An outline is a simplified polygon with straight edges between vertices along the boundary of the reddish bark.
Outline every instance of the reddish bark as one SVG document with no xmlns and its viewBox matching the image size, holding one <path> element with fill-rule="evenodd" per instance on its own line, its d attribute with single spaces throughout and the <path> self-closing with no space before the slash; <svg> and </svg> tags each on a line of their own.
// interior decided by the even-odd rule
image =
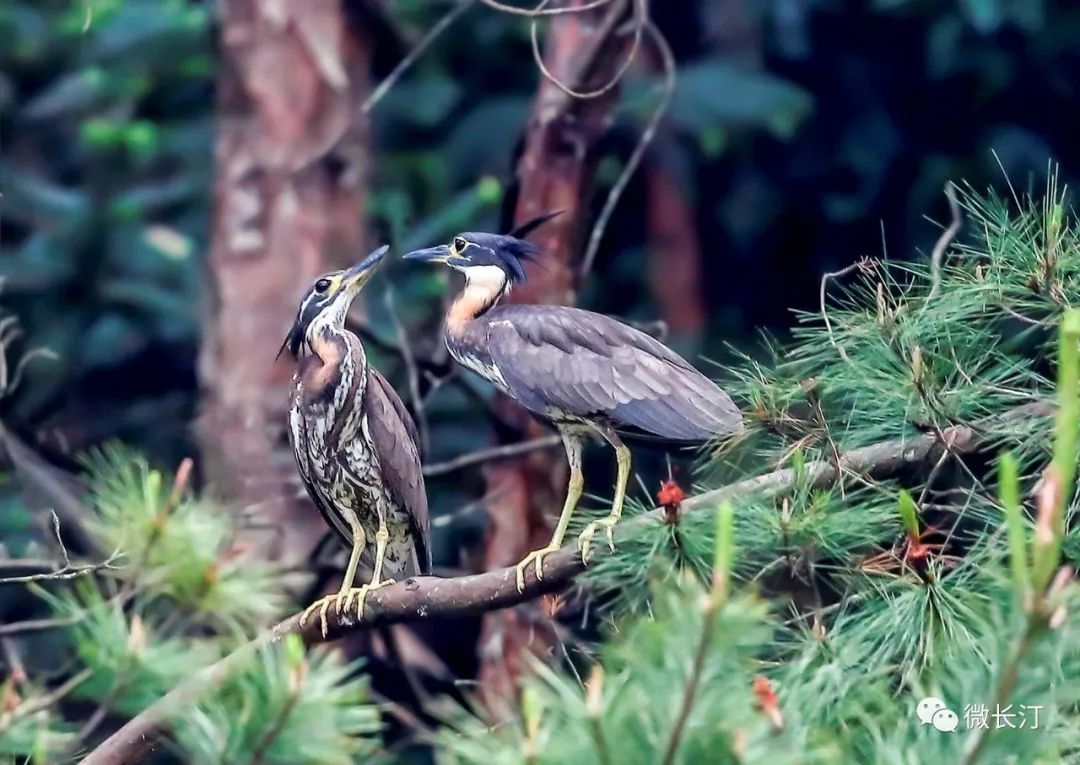
<svg viewBox="0 0 1080 765">
<path fill-rule="evenodd" d="M 250 536 L 262 556 L 293 560 L 306 555 L 325 527 L 303 497 L 284 438 L 286 400 L 292 365 L 273 358 L 295 313 L 301 291 L 322 271 L 356 257 L 362 246 L 364 128 L 357 123 L 358 107 L 367 88 L 368 48 L 345 20 L 339 0 L 233 0 L 222 5 L 217 170 L 209 281 L 216 299 L 206 318 L 200 372 L 204 392 L 199 427 L 208 478 L 220 489 L 245 506 L 258 506 L 257 519 L 277 533 Z"/>
<path fill-rule="evenodd" d="M 575 100 L 550 82 L 542 78 L 530 117 L 524 150 L 518 165 L 519 193 L 515 217 L 516 224 L 555 209 L 567 212 L 538 229 L 531 237 L 547 254 L 541 266 L 530 269 L 528 282 L 509 296 L 510 303 L 572 303 L 576 286 L 576 253 L 580 243 L 582 212 L 594 172 L 590 150 L 608 125 L 616 91 L 595 99 Z M 560 453 L 540 452 L 491 464 L 485 470 L 491 526 L 488 533 L 485 564 L 488 569 L 515 563 L 531 550 L 547 544 L 566 490 L 567 472 L 564 458 Z M 625 4 L 614 3 L 611 7 L 585 13 L 560 16 L 551 22 L 544 58 L 549 70 L 561 81 L 577 89 L 598 87 L 611 79 L 625 44 L 611 33 Z M 537 630 L 535 619 L 523 612 L 507 611 L 487 615 L 482 640 L 480 679 L 486 705 L 496 716 L 505 713 L 514 698 L 519 677 L 526 671 L 528 655 L 545 655 L 552 644 L 551 630 Z M 505 418 L 519 424 L 522 440 L 542 436 L 542 428 L 517 405 L 503 397 L 497 404 Z"/>
<path fill-rule="evenodd" d="M 702 280 L 701 248 L 697 235 L 693 209 L 682 190 L 668 169 L 655 163 L 647 174 L 647 217 L 650 288 L 661 318 L 666 323 L 671 334 L 670 341 L 677 346 L 696 346 L 706 323 L 707 313 L 701 290 Z"/>
</svg>

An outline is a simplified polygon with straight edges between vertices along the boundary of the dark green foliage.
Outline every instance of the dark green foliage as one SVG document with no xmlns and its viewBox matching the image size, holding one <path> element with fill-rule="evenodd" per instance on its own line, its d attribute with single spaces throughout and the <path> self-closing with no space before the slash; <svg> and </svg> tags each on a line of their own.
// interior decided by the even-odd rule
<svg viewBox="0 0 1080 765">
<path fill-rule="evenodd" d="M 1080 260 L 1080 243 L 1058 190 L 1051 184 L 1045 199 L 1016 206 L 965 195 L 966 243 L 952 247 L 938 278 L 929 267 L 865 261 L 827 308 L 829 325 L 820 314 L 804 315 L 793 346 L 776 350 L 770 362 L 747 361 L 737 375 L 754 424 L 745 438 L 713 458 L 711 474 L 731 478 L 783 466 L 795 470 L 795 487 L 777 497 L 743 496 L 734 499 L 735 576 L 740 594 L 722 606 L 705 663 L 692 670 L 717 537 L 711 512 L 700 509 L 671 524 L 645 523 L 585 575 L 610 619 L 610 641 L 596 652 L 598 665 L 585 689 L 570 675 L 544 669 L 526 691 L 521 722 L 489 730 L 467 719 L 443 737 L 456 763 L 489 761 L 492 737 L 499 742 L 497 761 L 659 762 L 676 728 L 678 701 L 695 673 L 701 685 L 674 762 L 811 762 L 1070 762 L 1080 755 L 1080 592 L 1067 575 L 1043 594 L 1059 558 L 1040 528 L 1048 528 L 1046 481 L 1031 494 L 1056 439 L 1065 476 L 1075 471 L 1075 437 L 1080 419 L 1065 407 L 1057 425 L 1041 414 L 996 424 L 986 453 L 949 455 L 885 482 L 846 469 L 843 486 L 818 490 L 807 485 L 812 461 L 831 462 L 862 446 L 950 431 L 954 425 L 992 422 L 1019 406 L 1077 396 L 1075 314 L 1067 314 Z M 918 722 L 915 706 L 925 696 L 938 696 L 959 715 L 960 731 L 949 734 Z M 1014 725 L 1038 706 L 1039 730 L 967 728 L 980 704 L 993 713 L 1010 705 Z M 784 729 L 773 731 L 761 685 L 766 677 L 777 695 Z M 1001 446 L 1012 448 L 1018 469 L 1005 468 L 998 491 L 993 454 Z M 1074 521 L 1064 523 L 1065 561 L 1077 565 Z M 1057 386 L 1047 378 L 1060 367 Z"/>
<path fill-rule="evenodd" d="M 7 304 L 19 314 L 29 347 L 50 347 L 64 362 L 33 367 L 12 405 L 18 420 L 83 427 L 104 437 L 121 436 L 175 460 L 183 445 L 169 442 L 192 410 L 190 397 L 182 392 L 193 381 L 192 364 L 199 331 L 201 265 L 209 219 L 214 65 L 209 7 L 180 0 L 17 0 L 0 6 L 0 132 L 4 138 L 0 174 L 4 197 L 0 229 L 0 272 Z M 160 429 L 161 441 L 145 434 Z"/>
<path fill-rule="evenodd" d="M 724 372 L 755 424 L 738 448 L 705 460 L 702 488 L 778 467 L 797 467 L 884 440 L 932 433 L 1053 396 L 1058 321 L 1077 296 L 1080 235 L 1056 189 L 1021 211 L 1015 195 L 965 195 L 965 237 L 950 250 L 933 298 L 929 265 L 874 261 L 829 283 L 829 332 L 814 306 L 817 274 L 885 242 L 906 258 L 938 235 L 920 216 L 945 217 L 940 184 L 950 176 L 1000 182 L 997 158 L 1023 191 L 1050 154 L 1075 167 L 1076 7 L 1055 1 L 878 2 L 856 11 L 841 3 L 743 3 L 744 24 L 716 11 L 725 3 L 653 2 L 655 19 L 676 48 L 681 82 L 649 162 L 672 173 L 697 222 L 710 315 L 702 343 L 713 354 L 760 322 L 782 326 L 789 303 L 808 308 L 793 338 Z M 1040 732 L 995 730 L 981 761 L 1075 761 L 1080 755 L 1080 646 L 1075 589 L 1066 591 L 1064 624 L 1038 631 L 1017 660 L 1028 616 L 1014 560 L 1034 532 L 1032 488 L 1052 453 L 1049 423 L 1028 417 L 999 430 L 992 449 L 883 482 L 849 474 L 843 488 L 820 489 L 800 480 L 786 500 L 748 496 L 734 500 L 735 590 L 719 612 L 676 761 L 955 762 L 973 739 L 916 725 L 913 703 L 932 692 L 953 706 L 992 702 L 1005 668 L 1021 667 L 1011 701 L 1045 705 Z M 62 360 L 28 365 L 26 384 L 1 396 L 3 417 L 61 451 L 119 437 L 171 465 L 182 454 L 196 394 L 195 360 L 208 240 L 214 97 L 213 4 L 175 0 L 10 0 L 0 5 L 0 277 L 27 334 L 6 358 L 47 346 Z M 237 556 L 231 538 L 236 519 L 214 501 L 187 496 L 170 505 L 169 479 L 129 452 L 107 451 L 87 465 L 95 480 L 92 539 L 123 567 L 78 582 L 49 584 L 41 606 L 72 625 L 16 637 L 19 648 L 41 644 L 69 662 L 44 671 L 27 650 L 31 676 L 16 692 L 10 675 L 0 685 L 0 760 L 60 763 L 276 617 L 286 604 L 279 573 Z M 613 632 L 597 654 L 605 684 L 593 701 L 563 669 L 542 667 L 524 695 L 524 719 L 494 729 L 462 716 L 439 735 L 447 761 L 657 762 L 664 754 L 707 614 L 716 526 L 707 511 L 668 526 L 649 524 L 588 570 L 587 581 Z M 373 110 L 369 214 L 379 235 L 408 250 L 462 229 L 499 230 L 515 197 L 513 165 L 537 80 L 524 23 L 475 7 Z M 292 645 L 264 654 L 180 722 L 177 762 L 367 762 L 377 741 L 375 706 L 355 667 Z M 617 212 L 580 304 L 625 316 L 656 318 L 648 283 L 645 173 L 637 174 Z M 599 147 L 595 208 L 620 171 L 654 102 L 655 75 L 635 72 L 625 84 L 612 130 Z M 430 401 L 435 461 L 490 444 L 492 428 L 460 390 L 447 385 Z M 376 77 L 385 73 L 445 9 L 412 0 L 384 4 L 373 33 Z M 395 303 L 421 354 L 438 344 L 432 321 L 443 286 L 431 272 L 394 270 Z M 449 516 L 475 494 L 479 480 L 456 476 L 432 484 L 434 513 L 452 526 L 442 559 L 457 561 L 460 540 L 481 537 L 483 512 Z M 36 554 L 34 519 L 3 486 L 0 533 L 11 554 Z M 768 677 L 779 698 L 785 729 L 776 734 L 752 690 L 757 675 Z M 1013 499 L 998 498 L 997 447 L 1017 455 Z M 1064 560 L 1080 565 L 1080 528 L 1073 499 L 1062 545 Z M 376 290 L 368 307 L 371 323 L 384 338 L 397 329 Z M 934 547 L 924 568 L 911 562 L 912 534 Z M 401 382 L 401 361 L 373 350 L 375 362 Z M 100 707 L 107 722 L 78 742 L 79 728 Z"/>
<path fill-rule="evenodd" d="M 122 549 L 114 568 L 95 576 L 36 590 L 59 621 L 46 652 L 54 663 L 51 672 L 38 671 L 28 685 L 3 685 L 5 704 L 16 698 L 13 708 L 0 712 L 0 751 L 39 763 L 67 762 L 102 735 L 97 725 L 76 736 L 98 708 L 101 719 L 125 721 L 283 616 L 287 604 L 281 576 L 266 565 L 246 560 L 230 545 L 235 519 L 227 507 L 194 497 L 130 452 L 112 448 L 87 461 L 92 474 L 91 503 L 95 511 L 88 528 L 98 549 Z M 176 761 L 196 763 L 348 763 L 371 754 L 378 745 L 381 720 L 358 665 L 346 665 L 337 653 L 306 649 L 296 638 L 254 655 L 177 720 Z M 58 669 L 71 685 L 44 686 Z M 61 690 L 54 703 L 42 701 Z M 57 656 L 65 657 L 63 666 L 54 666 Z"/>
<path fill-rule="evenodd" d="M 375 754 L 381 724 L 378 709 L 370 703 L 366 683 L 352 678 L 361 665 L 343 665 L 340 655 L 324 648 L 306 654 L 299 638 L 292 636 L 277 650 L 265 650 L 247 671 L 229 679 L 222 690 L 174 723 L 185 755 L 196 762 L 229 765 L 244 763 L 345 765 L 366 761 Z"/>
</svg>

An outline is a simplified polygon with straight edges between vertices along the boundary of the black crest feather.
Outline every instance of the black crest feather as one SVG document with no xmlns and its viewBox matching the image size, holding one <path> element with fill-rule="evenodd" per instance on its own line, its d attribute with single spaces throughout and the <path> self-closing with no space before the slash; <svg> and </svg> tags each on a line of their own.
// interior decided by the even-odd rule
<svg viewBox="0 0 1080 765">
<path fill-rule="evenodd" d="M 298 319 L 290 329 L 277 354 L 275 357 L 275 361 L 287 350 L 294 359 L 298 358 L 304 339 L 303 330 Z"/>
<path fill-rule="evenodd" d="M 563 213 L 563 210 L 556 210 L 533 218 L 521 224 L 508 233 L 508 236 L 520 239 L 524 239 L 529 234 L 540 226 Z"/>
<path fill-rule="evenodd" d="M 501 246 L 497 252 L 500 258 L 510 271 L 512 280 L 521 283 L 526 281 L 526 275 L 521 263 L 523 261 L 538 262 L 538 257 L 542 251 L 538 246 L 528 241 L 524 238 L 545 223 L 562 214 L 564 210 L 557 210 L 533 218 L 524 222 L 505 235 L 499 237 Z"/>
</svg>

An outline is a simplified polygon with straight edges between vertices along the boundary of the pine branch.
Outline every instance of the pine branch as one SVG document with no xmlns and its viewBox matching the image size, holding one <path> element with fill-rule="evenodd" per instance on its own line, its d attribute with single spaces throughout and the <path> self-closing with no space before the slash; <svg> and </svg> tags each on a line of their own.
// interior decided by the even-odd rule
<svg viewBox="0 0 1080 765">
<path fill-rule="evenodd" d="M 301 634 L 308 644 L 332 640 L 354 631 L 388 624 L 475 615 L 513 606 L 566 586 L 585 569 L 575 542 L 545 558 L 542 580 L 537 580 L 531 568 L 526 571 L 524 591 L 517 591 L 514 567 L 454 578 L 416 577 L 369 593 L 363 621 L 357 621 L 354 614 L 328 613 L 328 634 L 323 638 L 317 618 L 301 629 L 298 614 L 283 621 L 214 664 L 201 671 L 128 722 L 83 760 L 83 765 L 123 765 L 140 762 L 166 735 L 171 715 L 193 703 L 264 646 L 278 642 L 291 634 Z M 839 460 L 809 462 L 802 470 L 802 480 L 818 488 L 832 485 L 846 472 L 881 479 L 891 477 L 907 466 L 934 463 L 946 449 L 955 455 L 971 453 L 1012 423 L 1032 418 L 1048 418 L 1054 413 L 1051 403 L 1033 402 L 967 426 L 954 426 L 937 433 L 890 440 L 848 452 Z M 790 467 L 743 480 L 687 499 L 682 506 L 685 512 L 714 512 L 723 500 L 755 494 L 780 495 L 796 487 L 796 473 Z M 622 537 L 643 524 L 663 522 L 664 508 L 657 508 L 625 522 L 618 531 Z"/>
</svg>

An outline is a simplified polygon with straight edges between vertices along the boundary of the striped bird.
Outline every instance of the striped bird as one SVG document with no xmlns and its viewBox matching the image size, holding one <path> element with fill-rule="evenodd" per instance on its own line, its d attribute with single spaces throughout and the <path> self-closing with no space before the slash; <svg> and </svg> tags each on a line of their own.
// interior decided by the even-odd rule
<svg viewBox="0 0 1080 765">
<path fill-rule="evenodd" d="M 567 497 L 549 545 L 528 554 L 517 566 L 517 587 L 523 589 L 526 568 L 533 562 L 537 579 L 542 579 L 543 558 L 561 546 L 569 521 L 582 492 L 581 451 L 584 435 L 599 435 L 615 450 L 618 467 L 613 504 L 608 516 L 588 524 L 578 539 L 583 560 L 587 562 L 593 537 L 602 528 L 613 550 L 612 531 L 622 512 L 632 457 L 621 436 L 634 435 L 676 442 L 697 442 L 741 432 L 743 419 L 729 396 L 679 355 L 651 337 L 612 318 L 571 307 L 547 305 L 498 306 L 498 300 L 525 277 L 523 262 L 538 258 L 539 248 L 522 238 L 553 216 L 546 214 L 525 224 L 510 234 L 461 233 L 451 243 L 407 253 L 405 259 L 443 264 L 465 274 L 465 287 L 451 306 L 446 317 L 445 340 L 453 359 L 483 377 L 534 414 L 552 423 L 561 434 L 571 469 Z"/>
<path fill-rule="evenodd" d="M 289 434 L 298 469 L 308 493 L 330 527 L 352 550 L 340 591 L 314 602 L 302 615 L 301 627 L 317 609 L 326 635 L 328 609 L 334 605 L 341 614 L 355 601 L 357 618 L 362 618 L 367 593 L 404 577 L 430 572 L 429 517 L 415 426 L 403 404 L 386 379 L 368 364 L 360 338 L 344 328 L 348 309 L 388 249 L 385 245 L 351 269 L 329 273 L 319 278 L 304 297 L 294 323 L 278 354 L 287 351 L 297 362 L 290 399 Z M 371 581 L 357 588 L 352 587 L 361 560 L 372 565 Z M 373 562 L 369 542 L 374 541 Z"/>
</svg>

